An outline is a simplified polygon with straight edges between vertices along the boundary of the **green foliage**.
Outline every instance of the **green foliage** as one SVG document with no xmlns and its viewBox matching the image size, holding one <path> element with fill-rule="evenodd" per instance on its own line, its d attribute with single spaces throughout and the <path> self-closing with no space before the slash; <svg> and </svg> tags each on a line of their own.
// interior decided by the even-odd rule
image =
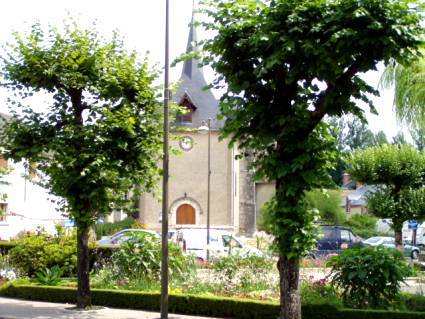
<svg viewBox="0 0 425 319">
<path fill-rule="evenodd" d="M 274 270 L 276 266 L 276 262 L 273 258 L 252 255 L 248 256 L 242 256 L 235 253 L 217 260 L 213 263 L 213 276 L 212 285 L 209 286 L 216 293 L 227 295 L 234 295 L 238 293 L 247 293 L 264 290 L 272 290 L 270 282 L 270 276 L 275 276 L 271 270 Z"/>
<path fill-rule="evenodd" d="M 383 146 L 373 147 L 363 150 L 359 150 L 355 152 L 350 156 L 349 161 L 350 166 L 349 173 L 360 182 L 370 184 L 382 184 L 392 189 L 399 188 L 421 186 L 423 183 L 425 167 L 424 155 L 411 146 L 405 145 L 381 145 Z"/>
<path fill-rule="evenodd" d="M 320 221 L 336 225 L 339 225 L 344 223 L 346 219 L 346 215 L 344 210 L 341 206 L 341 198 L 339 190 L 325 190 L 315 189 L 310 191 L 305 194 L 306 205 L 308 209 L 316 209 L 319 211 Z"/>
<path fill-rule="evenodd" d="M 418 50 L 423 32 L 418 14 L 410 10 L 406 2 L 387 0 L 334 0 L 311 1 L 287 0 L 204 0 L 204 13 L 211 19 L 201 24 L 215 35 L 212 39 L 203 42 L 204 63 L 209 64 L 218 75 L 214 86 L 227 89 L 220 100 L 221 114 L 225 120 L 221 136 L 227 138 L 241 150 L 241 156 L 250 156 L 256 177 L 276 181 L 275 198 L 266 205 L 266 228 L 275 236 L 281 263 L 280 271 L 282 290 L 286 292 L 282 297 L 282 318 L 301 318 L 300 308 L 297 302 L 298 287 L 297 276 L 299 258 L 308 252 L 315 242 L 314 227 L 316 212 L 305 208 L 304 192 L 330 184 L 329 171 L 333 166 L 336 155 L 332 131 L 323 120 L 326 116 L 339 116 L 350 113 L 362 117 L 363 111 L 358 102 L 366 103 L 375 112 L 370 96 L 379 94 L 359 76 L 363 73 L 375 69 L 378 62 L 388 63 L 392 59 L 403 62 Z M 287 266 L 291 271 L 282 271 Z"/>
<path fill-rule="evenodd" d="M 425 120 L 423 113 L 423 109 L 425 101 L 425 56 L 424 58 L 425 49 L 421 49 L 422 56 L 409 62 L 404 64 L 394 63 L 390 64 L 386 69 L 381 80 L 381 85 L 387 88 L 394 87 L 395 94 L 394 97 L 394 104 L 397 116 L 399 120 L 415 128 L 424 128 Z"/>
<path fill-rule="evenodd" d="M 28 235 L 20 239 L 15 242 L 15 247 L 9 251 L 10 263 L 21 272 L 29 276 L 34 276 L 37 272 L 42 271 L 47 268 L 48 269 L 56 265 L 62 268 L 65 275 L 74 275 L 76 271 L 77 256 L 76 249 L 76 238 L 74 233 L 72 236 L 56 237 L 51 237 L 46 234 L 39 235 Z"/>
<path fill-rule="evenodd" d="M 341 117 L 333 117 L 328 120 L 328 123 L 335 128 L 336 148 L 342 152 L 348 151 L 349 152 L 357 149 L 361 149 L 384 144 L 388 144 L 385 134 L 381 131 L 375 135 L 368 127 L 367 122 L 356 117 L 348 116 Z M 384 135 L 380 136 L 382 132 Z"/>
<path fill-rule="evenodd" d="M 46 32 L 40 24 L 34 24 L 30 33 L 23 36 L 15 34 L 15 39 L 2 59 L 4 80 L 8 83 L 7 87 L 16 93 L 18 99 L 11 101 L 13 119 L 4 126 L 2 143 L 7 157 L 17 161 L 25 158 L 37 164 L 36 169 L 46 176 L 42 183 L 53 194 L 63 199 L 58 204 L 79 225 L 90 226 L 99 218 L 119 209 L 132 209 L 132 203 L 124 197 L 136 184 L 141 186 L 140 191 L 151 190 L 157 181 L 161 146 L 161 115 L 157 89 L 153 84 L 158 74 L 149 68 L 146 60 L 140 61 L 135 52 L 126 52 L 117 34 L 108 42 L 91 29 L 81 29 L 72 21 L 64 25 L 64 33 L 53 27 Z M 39 94 L 46 94 L 52 99 L 43 112 L 35 112 L 27 98 Z"/>
<path fill-rule="evenodd" d="M 56 265 L 51 268 L 47 268 L 43 270 L 36 272 L 35 276 L 38 282 L 43 285 L 52 286 L 56 286 L 60 284 L 61 282 L 61 278 L 64 272 L 62 268 L 60 266 Z"/>
<path fill-rule="evenodd" d="M 420 294 L 411 294 L 401 293 L 403 294 L 399 294 L 393 304 L 394 308 L 405 311 L 418 311 L 425 312 L 425 296 L 424 296 Z"/>
<path fill-rule="evenodd" d="M 343 113 L 353 113 L 361 117 L 363 112 L 355 101 L 359 100 L 371 104 L 367 94 L 378 94 L 360 78 L 359 74 L 375 68 L 377 61 L 388 62 L 391 58 L 402 60 L 408 58 L 420 43 L 419 36 L 422 31 L 417 14 L 409 11 L 406 4 L 389 0 L 301 1 L 296 0 L 264 1 L 249 0 L 239 1 L 222 0 L 218 1 L 204 1 L 204 12 L 212 19 L 202 24 L 208 29 L 216 31 L 216 37 L 202 44 L 206 53 L 204 62 L 211 65 L 219 75 L 216 86 L 226 81 L 227 90 L 221 99 L 220 107 L 225 123 L 222 136 L 228 137 L 241 148 L 243 155 L 253 155 L 256 176 L 276 181 L 276 195 L 275 204 L 269 205 L 269 215 L 275 226 L 270 230 L 278 238 L 279 252 L 289 258 L 298 258 L 313 245 L 312 230 L 313 214 L 305 208 L 303 197 L 304 192 L 328 182 L 328 173 L 334 154 L 332 150 L 332 137 L 328 127 L 320 122 L 327 115 L 339 116 Z"/>
<path fill-rule="evenodd" d="M 152 280 L 156 280 L 160 277 L 161 251 L 160 240 L 152 235 L 145 233 L 136 233 L 127 240 L 123 242 L 118 250 L 112 255 L 112 259 L 114 267 L 115 277 L 121 279 L 126 278 L 131 280 L 134 278 L 144 278 Z M 192 257 L 183 255 L 181 249 L 176 245 L 169 243 L 169 270 L 171 278 L 181 278 L 190 274 L 194 269 L 194 260 Z"/>
<path fill-rule="evenodd" d="M 335 286 L 329 284 L 325 278 L 320 280 L 311 282 L 307 281 L 303 281 L 301 285 L 301 299 L 303 304 L 324 304 L 333 305 L 337 307 L 341 307 L 342 303 L 336 288 Z"/>
<path fill-rule="evenodd" d="M 111 223 L 96 224 L 94 227 L 97 239 L 99 239 L 103 236 L 113 235 L 114 234 L 122 229 L 131 228 L 134 223 L 134 219 L 130 217 L 129 217 L 120 221 Z"/>
<path fill-rule="evenodd" d="M 378 219 L 375 217 L 368 214 L 355 214 L 348 218 L 344 224 L 352 229 L 355 234 L 363 238 L 367 238 L 378 235 L 377 230 L 377 223 Z"/>
<path fill-rule="evenodd" d="M 391 218 L 396 236 L 396 244 L 401 245 L 401 233 L 402 223 L 409 219 L 422 219 L 425 214 L 425 155 L 409 145 L 382 145 L 384 146 L 374 147 L 354 152 L 348 159 L 349 167 L 348 172 L 358 181 L 371 185 L 376 185 L 376 191 L 367 194 L 368 212 L 380 218 Z"/>
<path fill-rule="evenodd" d="M 332 267 L 331 272 L 332 282 L 342 290 L 342 296 L 345 305 L 356 308 L 383 307 L 388 307 L 399 293 L 400 284 L 409 273 L 409 269 L 401 253 L 394 249 L 377 246 L 378 247 L 355 248 L 344 250 L 341 255 L 332 257 L 329 261 L 328 265 Z"/>
<path fill-rule="evenodd" d="M 381 131 L 375 134 L 368 127 L 366 121 L 352 116 L 344 116 L 340 117 L 330 117 L 327 121 L 333 129 L 332 133 L 336 141 L 337 159 L 336 167 L 330 171 L 333 179 L 336 185 L 342 185 L 342 178 L 345 171 L 346 171 L 347 165 L 345 158 L 351 151 L 384 144 L 388 144 L 385 133 Z"/>
<path fill-rule="evenodd" d="M 154 83 L 159 73 L 150 68 L 146 59 L 142 61 L 135 52 L 127 52 L 116 32 L 111 40 L 105 40 L 93 29 L 80 29 L 73 21 L 65 22 L 63 30 L 50 26 L 46 32 L 39 23 L 33 25 L 30 32 L 24 35 L 14 34 L 14 40 L 2 57 L 2 74 L 8 88 L 16 93 L 10 104 L 13 118 L 3 126 L 0 146 L 4 148 L 6 157 L 18 161 L 25 159 L 32 163 L 37 163 L 34 168 L 43 179 L 39 183 L 60 199 L 57 203 L 60 209 L 76 223 L 78 231 L 78 275 L 80 281 L 78 307 L 83 308 L 90 306 L 88 255 L 88 230 L 98 219 L 118 210 L 134 211 L 134 203 L 125 196 L 131 191 L 136 196 L 142 192 L 153 190 L 158 180 L 160 171 L 158 167 L 161 151 L 162 114 L 158 88 Z M 43 97 L 46 103 L 44 112 L 35 111 L 28 99 L 34 95 Z"/>
</svg>

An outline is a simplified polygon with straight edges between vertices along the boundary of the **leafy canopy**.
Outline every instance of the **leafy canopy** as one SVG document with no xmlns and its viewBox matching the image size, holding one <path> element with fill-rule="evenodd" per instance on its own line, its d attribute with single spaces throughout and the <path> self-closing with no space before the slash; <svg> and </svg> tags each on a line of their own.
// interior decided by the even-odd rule
<svg viewBox="0 0 425 319">
<path fill-rule="evenodd" d="M 401 64 L 393 62 L 386 69 L 382 77 L 381 82 L 381 86 L 388 88 L 394 87 L 394 101 L 393 101 L 397 117 L 400 121 L 417 129 L 424 128 L 425 122 L 424 112 L 425 98 L 425 48 L 422 48 L 420 57 L 408 62 L 410 63 Z"/>
<path fill-rule="evenodd" d="M 149 68 L 146 60 L 140 61 L 135 52 L 126 52 L 117 34 L 108 42 L 93 30 L 79 29 L 73 21 L 65 24 L 64 32 L 52 27 L 46 31 L 38 24 L 34 24 L 30 33 L 24 35 L 14 34 L 15 41 L 8 46 L 7 52 L 2 58 L 3 81 L 16 93 L 11 101 L 13 118 L 3 129 L 2 147 L 6 149 L 6 156 L 16 161 L 28 159 L 37 164 L 43 184 L 53 194 L 61 197 L 60 206 L 80 225 L 89 226 L 98 218 L 115 210 L 127 207 L 126 194 L 136 185 L 141 185 L 142 190 L 151 190 L 156 183 L 158 172 L 157 164 L 161 146 L 160 105 L 158 101 L 158 90 L 152 85 L 158 74 Z M 33 108 L 34 102 L 30 97 L 35 94 L 39 98 L 35 101 L 45 100 L 42 111 L 37 111 Z"/>
<path fill-rule="evenodd" d="M 211 65 L 219 75 L 214 84 L 218 88 L 226 83 L 226 91 L 221 100 L 221 113 L 226 118 L 222 136 L 228 137 L 242 149 L 244 155 L 253 155 L 254 161 L 253 166 L 258 177 L 263 177 L 276 181 L 276 199 L 269 204 L 270 220 L 274 220 L 272 231 L 279 239 L 279 249 L 282 255 L 292 259 L 302 255 L 314 242 L 311 233 L 312 224 L 316 218 L 312 212 L 306 209 L 302 194 L 312 188 L 319 187 L 326 181 L 334 154 L 332 150 L 333 140 L 327 125 L 321 122 L 325 115 L 338 116 L 349 112 L 361 117 L 363 112 L 356 102 L 363 101 L 374 111 L 369 95 L 378 95 L 377 91 L 361 79 L 360 74 L 375 69 L 378 62 L 388 63 L 392 58 L 401 62 L 416 53 L 422 31 L 419 16 L 408 9 L 407 2 L 387 0 L 362 0 L 314 1 L 284 0 L 265 1 L 251 0 L 205 0 L 204 11 L 211 20 L 203 23 L 206 29 L 215 31 L 215 37 L 203 43 L 205 52 L 204 62 Z"/>
<path fill-rule="evenodd" d="M 423 153 L 408 145 L 383 145 L 354 152 L 348 160 L 349 167 L 348 171 L 358 181 L 372 185 L 376 185 L 376 191 L 367 195 L 368 203 L 368 211 L 375 216 L 382 218 L 389 218 L 393 219 L 393 223 L 399 224 L 409 219 L 422 218 L 425 214 L 425 157 Z"/>
</svg>

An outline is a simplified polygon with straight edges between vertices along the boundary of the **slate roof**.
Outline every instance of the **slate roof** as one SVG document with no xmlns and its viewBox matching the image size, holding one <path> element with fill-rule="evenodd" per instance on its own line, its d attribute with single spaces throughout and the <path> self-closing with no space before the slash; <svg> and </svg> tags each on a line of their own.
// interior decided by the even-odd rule
<svg viewBox="0 0 425 319">
<path fill-rule="evenodd" d="M 210 89 L 204 90 L 207 85 L 202 68 L 203 67 L 199 66 L 200 61 L 193 57 L 184 61 L 181 77 L 179 81 L 177 90 L 173 97 L 173 101 L 179 104 L 185 96 L 185 94 L 189 97 L 191 102 L 197 109 L 192 114 L 192 123 L 173 123 L 176 125 L 183 125 L 192 128 L 197 128 L 201 126 L 203 121 L 211 117 L 211 128 L 214 130 L 222 127 L 222 122 L 216 121 L 219 101 L 214 96 Z M 194 17 L 192 14 L 192 19 L 190 27 L 187 46 L 186 53 L 195 52 L 197 49 L 195 45 L 197 38 L 196 30 L 194 24 Z"/>
<path fill-rule="evenodd" d="M 367 203 L 366 198 L 367 193 L 374 192 L 376 191 L 377 187 L 373 185 L 363 185 L 354 190 L 346 191 L 346 196 L 345 195 L 341 200 L 341 206 L 345 206 L 346 204 L 346 197 L 348 197 L 352 206 L 366 206 Z"/>
</svg>

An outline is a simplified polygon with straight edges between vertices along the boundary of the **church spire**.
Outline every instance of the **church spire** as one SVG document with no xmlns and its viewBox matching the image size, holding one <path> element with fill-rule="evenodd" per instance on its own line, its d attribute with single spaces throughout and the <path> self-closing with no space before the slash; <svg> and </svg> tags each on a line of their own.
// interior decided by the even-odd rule
<svg viewBox="0 0 425 319">
<path fill-rule="evenodd" d="M 187 46 L 186 53 L 191 53 L 196 51 L 196 47 L 194 46 L 197 40 L 196 30 L 194 25 L 195 19 L 194 21 L 195 7 L 195 1 L 193 0 L 192 9 L 192 18 L 191 20 L 189 33 Z M 197 65 L 198 62 L 192 57 L 186 60 L 185 61 L 183 67 L 183 74 L 190 78 L 192 78 L 194 69 L 196 69 Z"/>
<path fill-rule="evenodd" d="M 203 120 L 210 118 L 214 119 L 217 117 L 218 109 L 218 101 L 210 90 L 203 89 L 207 86 L 202 67 L 199 60 L 194 57 L 191 57 L 184 61 L 180 82 L 173 99 L 178 105 L 186 107 L 189 112 L 182 117 L 176 119 L 176 124 L 196 128 L 202 125 Z M 197 37 L 195 27 L 195 1 L 193 2 L 192 17 L 189 32 L 186 53 L 195 53 L 198 49 L 196 46 Z M 221 122 L 213 121 L 212 125 L 212 129 L 216 129 L 221 126 Z"/>
</svg>

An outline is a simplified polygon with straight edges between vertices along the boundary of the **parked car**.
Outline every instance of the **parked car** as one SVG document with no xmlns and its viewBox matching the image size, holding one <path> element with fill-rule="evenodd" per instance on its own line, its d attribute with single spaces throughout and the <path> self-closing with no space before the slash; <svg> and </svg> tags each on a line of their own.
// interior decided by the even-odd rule
<svg viewBox="0 0 425 319">
<path fill-rule="evenodd" d="M 396 248 L 395 241 L 394 237 L 379 236 L 375 236 L 363 241 L 363 244 L 369 246 L 376 246 L 381 245 L 390 248 Z M 404 249 L 403 254 L 407 257 L 409 257 L 413 259 L 417 259 L 420 251 L 420 247 L 413 246 L 405 242 L 403 242 Z"/>
<path fill-rule="evenodd" d="M 313 258 L 340 253 L 344 249 L 349 248 L 355 245 L 361 245 L 361 238 L 355 235 L 350 228 L 342 226 L 330 225 L 320 225 L 318 228 L 318 232 L 319 232 L 316 244 L 316 248 L 311 251 L 307 256 Z"/>
<path fill-rule="evenodd" d="M 139 233 L 144 233 L 159 239 L 160 235 L 156 231 L 144 229 L 125 229 L 118 232 L 111 236 L 104 236 L 98 241 L 95 243 L 99 246 L 117 247 L 123 242 L 127 240 L 133 235 Z"/>
<path fill-rule="evenodd" d="M 244 244 L 242 240 L 234 235 L 232 232 L 220 229 L 210 228 L 209 243 L 210 258 L 215 258 L 229 254 L 231 252 L 237 253 L 241 255 L 264 255 L 257 248 Z M 204 227 L 193 227 L 187 228 L 177 229 L 175 235 L 175 241 L 186 253 L 194 255 L 199 260 L 205 261 L 207 258 L 207 229 Z"/>
</svg>

